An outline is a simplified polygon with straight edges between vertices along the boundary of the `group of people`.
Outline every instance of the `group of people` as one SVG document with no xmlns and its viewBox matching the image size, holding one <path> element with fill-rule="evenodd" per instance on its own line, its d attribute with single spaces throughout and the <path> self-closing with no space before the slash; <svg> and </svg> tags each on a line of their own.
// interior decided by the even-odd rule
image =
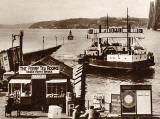
<svg viewBox="0 0 160 119">
<path fill-rule="evenodd" d="M 72 119 L 80 119 L 81 116 L 84 117 L 86 117 L 86 119 L 99 119 L 100 117 L 100 113 L 98 112 L 94 109 L 94 106 L 90 106 L 90 108 L 87 112 L 86 110 L 86 113 L 85 113 L 81 115 L 81 114 L 80 110 L 80 106 L 78 104 L 75 108 L 75 110 L 74 110 L 72 115 Z"/>
</svg>

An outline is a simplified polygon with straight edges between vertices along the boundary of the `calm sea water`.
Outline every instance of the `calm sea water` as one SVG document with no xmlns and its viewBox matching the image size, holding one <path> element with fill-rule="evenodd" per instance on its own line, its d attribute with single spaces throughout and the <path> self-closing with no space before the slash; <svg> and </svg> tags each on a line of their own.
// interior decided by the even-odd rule
<svg viewBox="0 0 160 119">
<path fill-rule="evenodd" d="M 153 106 L 153 114 L 160 114 L 160 32 L 156 31 L 145 30 L 144 34 L 145 38 L 146 39 L 142 41 L 142 45 L 149 51 L 153 52 L 155 57 L 155 61 L 156 65 L 148 70 L 147 72 L 131 73 L 124 73 L 114 72 L 110 73 L 103 71 L 96 71 L 92 73 L 87 75 L 87 92 L 86 99 L 92 99 L 96 92 L 97 93 L 103 93 L 105 96 L 107 102 L 110 102 L 110 94 L 112 93 L 116 94 L 121 93 L 119 89 L 121 84 L 148 84 L 152 85 L 152 92 L 153 100 L 152 98 Z M 73 66 L 74 65 L 78 55 L 84 51 L 90 44 L 90 41 L 86 39 L 86 32 L 87 30 L 78 29 L 73 29 L 72 32 L 74 36 L 74 40 L 73 41 L 69 41 L 67 40 L 67 36 L 69 32 L 69 30 L 65 29 L 50 30 L 46 29 L 34 29 L 36 30 L 28 29 L 24 29 L 24 45 L 23 49 L 24 53 L 41 49 L 43 48 L 43 35 L 45 38 L 45 48 L 56 46 L 56 36 L 57 38 L 57 44 L 63 44 L 63 38 L 64 40 L 64 44 L 57 52 L 52 55 L 63 61 L 67 64 L 71 66 Z M 12 39 L 11 35 L 14 34 L 19 34 L 19 29 L 0 29 L 0 50 L 6 49 L 12 46 Z M 17 39 L 14 43 L 14 46 L 19 44 Z"/>
</svg>

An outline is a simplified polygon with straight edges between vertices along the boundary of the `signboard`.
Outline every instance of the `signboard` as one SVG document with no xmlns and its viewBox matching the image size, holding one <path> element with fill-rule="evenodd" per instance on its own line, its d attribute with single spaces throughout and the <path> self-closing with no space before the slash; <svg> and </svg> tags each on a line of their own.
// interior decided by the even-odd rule
<svg viewBox="0 0 160 119">
<path fill-rule="evenodd" d="M 76 65 L 73 70 L 73 79 L 74 79 L 78 78 L 82 76 L 83 66 L 84 65 Z"/>
<path fill-rule="evenodd" d="M 149 115 L 153 114 L 151 112 L 151 91 L 149 90 L 138 90 L 136 91 L 137 97 L 137 114 L 151 114 Z"/>
<path fill-rule="evenodd" d="M 3 65 L 6 71 L 10 71 L 9 59 L 8 56 L 7 51 L 3 53 Z"/>
<path fill-rule="evenodd" d="M 75 94 L 76 92 L 76 97 L 80 97 L 81 95 L 81 89 L 82 85 L 81 82 L 83 69 L 83 65 L 76 65 L 73 70 L 73 74 L 74 86 Z"/>
<path fill-rule="evenodd" d="M 60 67 L 55 65 L 56 66 L 19 66 L 19 74 L 56 74 L 60 72 Z"/>
<path fill-rule="evenodd" d="M 35 79 L 46 79 L 46 75 L 32 75 L 32 77 L 30 78 Z"/>
<path fill-rule="evenodd" d="M 120 94 L 111 94 L 111 113 L 116 114 L 120 114 L 121 112 L 121 105 Z"/>
<path fill-rule="evenodd" d="M 121 98 L 122 102 L 122 110 L 123 114 L 136 114 L 136 91 L 134 90 L 126 90 L 121 93 L 122 100 Z"/>
<path fill-rule="evenodd" d="M 101 105 L 103 104 L 104 106 L 105 100 L 104 94 L 100 93 L 98 93 L 94 96 L 93 103 L 94 108 L 100 109 L 101 107 L 105 107 Z"/>
<path fill-rule="evenodd" d="M 120 87 L 121 89 L 120 88 L 121 95 L 120 93 L 121 97 L 121 106 L 122 104 L 121 111 L 122 109 L 121 114 L 124 115 L 152 115 L 152 86 L 150 85 L 121 85 Z"/>
</svg>

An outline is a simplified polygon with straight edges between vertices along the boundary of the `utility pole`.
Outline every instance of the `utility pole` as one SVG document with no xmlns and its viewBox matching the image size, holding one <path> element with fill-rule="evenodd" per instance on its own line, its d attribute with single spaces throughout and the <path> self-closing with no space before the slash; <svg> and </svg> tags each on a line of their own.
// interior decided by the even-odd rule
<svg viewBox="0 0 160 119">
<path fill-rule="evenodd" d="M 12 51 L 13 49 L 13 45 L 15 39 L 16 41 L 15 35 L 12 34 Z"/>
<path fill-rule="evenodd" d="M 43 35 L 43 51 L 44 49 L 44 39 L 45 37 Z"/>
<path fill-rule="evenodd" d="M 23 65 L 23 36 L 24 34 L 22 30 L 20 32 L 19 38 L 20 37 L 19 41 L 20 39 L 20 66 Z"/>
<path fill-rule="evenodd" d="M 64 44 L 64 36 L 63 38 L 63 46 Z"/>
<path fill-rule="evenodd" d="M 57 36 L 55 36 L 56 40 L 56 47 L 57 45 Z"/>
<path fill-rule="evenodd" d="M 16 36 L 19 36 L 17 35 L 12 34 L 12 54 L 14 52 L 13 48 L 13 44 L 16 39 Z M 13 69 L 15 73 L 16 71 L 16 60 L 13 60 Z M 19 59 L 18 57 L 18 61 L 19 63 Z"/>
<path fill-rule="evenodd" d="M 17 36 L 19 39 L 19 44 L 20 50 L 19 53 L 20 51 L 20 56 L 18 58 L 18 64 L 15 62 L 15 64 L 14 68 L 16 72 L 16 68 L 17 64 L 19 66 L 23 65 L 23 36 L 24 34 L 22 30 L 21 29 L 20 34 L 16 35 L 12 34 L 12 52 L 13 50 L 13 44 L 16 39 Z"/>
</svg>

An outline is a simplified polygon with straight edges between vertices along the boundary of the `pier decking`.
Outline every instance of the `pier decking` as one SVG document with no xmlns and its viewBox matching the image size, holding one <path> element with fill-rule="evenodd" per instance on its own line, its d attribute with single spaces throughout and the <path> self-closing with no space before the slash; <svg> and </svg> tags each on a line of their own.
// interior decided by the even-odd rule
<svg viewBox="0 0 160 119">
<path fill-rule="evenodd" d="M 48 119 L 48 113 L 45 113 L 41 111 L 21 111 L 21 113 L 20 117 L 17 117 L 17 112 L 15 111 L 12 112 L 12 116 L 11 118 L 9 114 L 6 118 L 5 115 L 5 108 L 3 107 L 5 107 L 7 96 L 6 98 L 7 93 L 3 92 L 0 92 L 0 105 L 1 103 L 0 108 L 0 119 L 14 119 L 12 118 L 17 119 L 17 118 L 19 119 L 23 119 L 28 118 L 26 119 L 31 118 L 29 119 L 33 118 L 32 119 L 36 118 L 41 119 Z M 105 113 L 101 114 L 102 118 L 100 119 L 158 119 L 160 118 L 159 116 L 147 117 L 123 117 L 125 118 L 115 116 L 110 114 L 103 114 Z M 62 115 L 61 119 L 71 119 L 71 117 L 67 116 L 65 115 L 67 114 L 62 113 Z M 81 117 L 81 119 L 86 119 L 83 117 Z"/>
</svg>

